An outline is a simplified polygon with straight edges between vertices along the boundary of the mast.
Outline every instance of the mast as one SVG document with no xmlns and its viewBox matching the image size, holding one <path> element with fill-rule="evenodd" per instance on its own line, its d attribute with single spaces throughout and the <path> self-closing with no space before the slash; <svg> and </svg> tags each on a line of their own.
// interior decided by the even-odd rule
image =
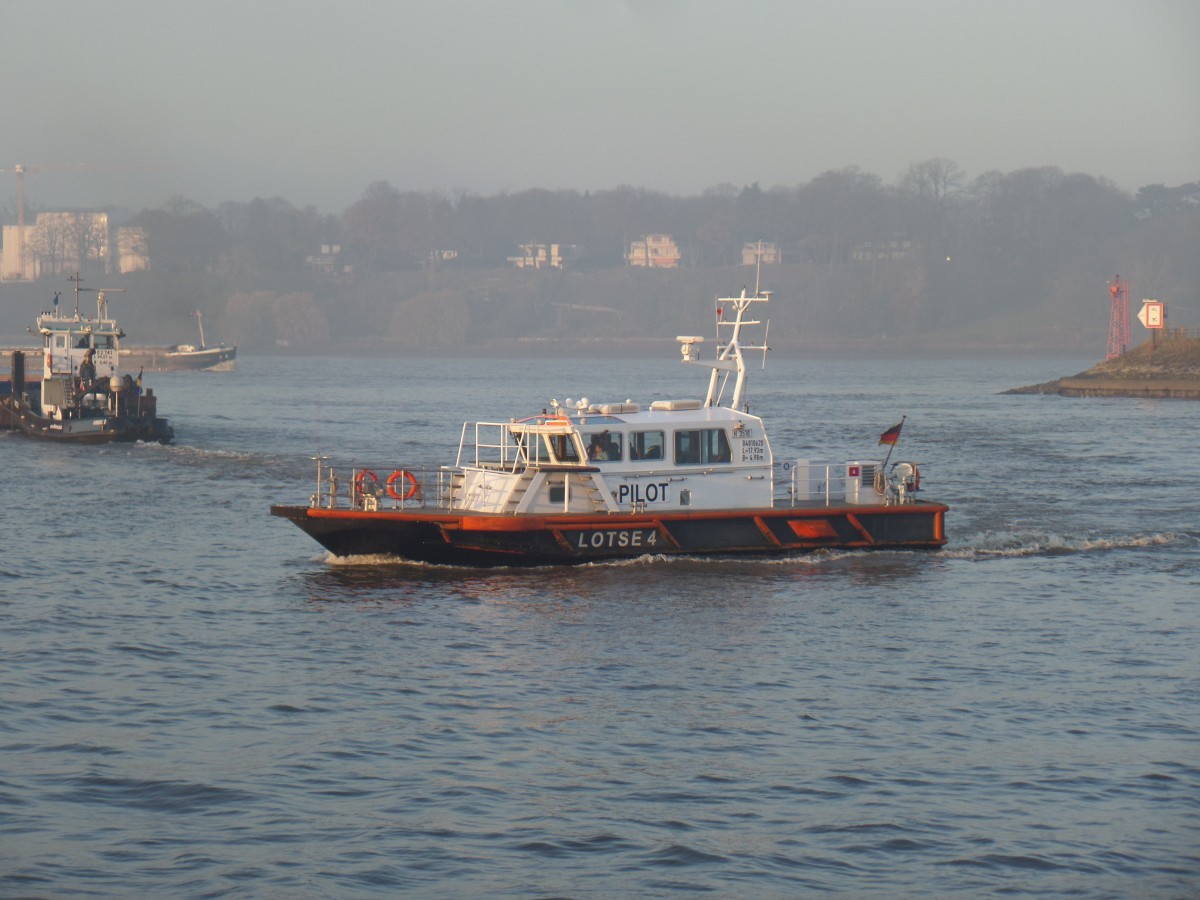
<svg viewBox="0 0 1200 900">
<path fill-rule="evenodd" d="M 681 337 L 677 338 L 684 346 L 684 363 L 704 365 L 712 369 L 704 407 L 720 406 L 731 374 L 736 375 L 732 394 L 727 407 L 735 409 L 742 407 L 745 395 L 746 367 L 742 350 L 761 350 L 765 353 L 768 348 L 765 342 L 756 345 L 742 343 L 742 327 L 763 324 L 761 320 L 745 318 L 752 304 L 769 302 L 770 292 L 757 290 L 751 297 L 744 287 L 740 296 L 719 299 L 717 315 L 717 359 L 709 361 L 698 360 L 694 351 L 693 345 L 702 341 L 700 337 Z M 734 314 L 731 321 L 725 314 L 726 307 L 732 308 Z M 729 329 L 728 339 L 723 338 L 722 329 Z"/>
<path fill-rule="evenodd" d="M 206 345 L 203 327 L 202 314 L 199 310 L 195 310 L 194 314 L 198 321 L 200 336 L 199 350 L 206 350 Z"/>
</svg>

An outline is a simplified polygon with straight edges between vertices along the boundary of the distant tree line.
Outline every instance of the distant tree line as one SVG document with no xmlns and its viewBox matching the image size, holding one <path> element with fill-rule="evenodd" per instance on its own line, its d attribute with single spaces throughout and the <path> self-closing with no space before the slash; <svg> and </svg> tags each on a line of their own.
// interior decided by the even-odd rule
<svg viewBox="0 0 1200 900">
<path fill-rule="evenodd" d="M 855 167 L 829 171 L 797 187 L 715 186 L 696 196 L 675 196 L 629 185 L 593 192 L 536 189 L 492 195 L 401 190 L 384 181 L 374 182 L 340 215 L 322 214 L 278 198 L 224 203 L 212 210 L 180 197 L 137 214 L 154 273 L 224 279 L 225 313 L 252 342 L 288 341 L 263 322 L 288 319 L 281 308 L 321 320 L 299 328 L 310 343 L 341 338 L 338 318 L 350 311 L 385 335 L 413 334 L 413 324 L 430 304 L 446 312 L 437 341 L 450 345 L 496 329 L 498 320 L 531 327 L 529 316 L 496 316 L 498 302 L 563 325 L 563 308 L 614 306 L 597 295 L 595 278 L 552 282 L 509 281 L 497 289 L 494 275 L 523 242 L 577 245 L 571 271 L 580 276 L 624 268 L 629 243 L 648 233 L 670 233 L 683 250 L 685 269 L 739 266 L 743 244 L 760 240 L 778 245 L 788 274 L 772 273 L 802 293 L 813 312 L 808 326 L 850 317 L 865 334 L 901 334 L 1042 309 L 1048 302 L 1074 309 L 1085 295 L 1102 296 L 1102 279 L 1134 266 L 1188 303 L 1200 303 L 1200 263 L 1195 252 L 1200 225 L 1200 182 L 1178 186 L 1148 185 L 1131 195 L 1104 179 L 1049 167 L 990 172 L 968 181 L 960 166 L 938 157 L 911 165 L 893 186 Z M 319 277 L 306 260 L 330 244 L 340 247 L 339 265 L 354 273 L 339 280 Z"/>
</svg>

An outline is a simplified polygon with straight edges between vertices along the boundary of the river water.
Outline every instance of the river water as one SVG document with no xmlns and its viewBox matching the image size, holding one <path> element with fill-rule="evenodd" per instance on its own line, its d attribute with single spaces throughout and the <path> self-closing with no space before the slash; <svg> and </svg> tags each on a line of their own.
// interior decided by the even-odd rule
<svg viewBox="0 0 1200 900">
<path fill-rule="evenodd" d="M 924 496 L 949 502 L 949 547 L 938 553 L 826 553 L 780 561 L 643 560 L 578 568 L 480 571 L 333 558 L 267 507 L 308 501 L 318 455 L 387 472 L 403 465 L 452 462 L 463 421 L 533 414 L 554 397 L 614 401 L 702 396 L 703 374 L 666 356 L 657 360 L 240 359 L 237 372 L 146 376 L 178 435 L 174 446 L 56 447 L 0 434 L 3 552 L 0 562 L 0 896 L 543 897 L 686 896 L 791 897 L 820 892 L 866 896 L 1186 897 L 1200 892 L 1200 408 L 1188 402 L 1001 395 L 1000 390 L 1082 371 L 1092 360 L 796 360 L 775 355 L 750 381 L 751 409 L 767 418 L 776 458 L 870 458 L 883 429 L 908 416 L 895 457 L 922 462 Z"/>
</svg>

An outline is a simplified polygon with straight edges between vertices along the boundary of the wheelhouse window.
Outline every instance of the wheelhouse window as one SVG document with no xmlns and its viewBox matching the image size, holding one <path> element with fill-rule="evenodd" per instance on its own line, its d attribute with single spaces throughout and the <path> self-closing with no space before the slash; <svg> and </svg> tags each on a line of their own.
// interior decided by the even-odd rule
<svg viewBox="0 0 1200 900">
<path fill-rule="evenodd" d="M 631 460 L 660 460 L 664 458 L 665 435 L 662 430 L 634 432 L 629 435 L 629 451 Z"/>
<path fill-rule="evenodd" d="M 731 459 L 731 450 L 724 429 L 697 429 L 676 431 L 674 437 L 675 464 L 680 465 L 729 463 Z"/>
<path fill-rule="evenodd" d="M 592 462 L 618 461 L 623 457 L 622 434 L 605 431 L 601 432 L 586 432 L 581 435 L 587 448 L 588 459 Z"/>
<path fill-rule="evenodd" d="M 564 434 L 547 435 L 554 461 L 558 463 L 576 463 L 580 461 L 571 435 Z"/>
</svg>

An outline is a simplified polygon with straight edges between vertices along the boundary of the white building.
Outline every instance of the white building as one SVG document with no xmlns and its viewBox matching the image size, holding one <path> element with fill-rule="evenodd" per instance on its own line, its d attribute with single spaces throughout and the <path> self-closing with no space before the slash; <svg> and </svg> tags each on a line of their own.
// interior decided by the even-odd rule
<svg viewBox="0 0 1200 900">
<path fill-rule="evenodd" d="M 515 268 L 563 268 L 564 264 L 577 258 L 578 248 L 574 245 L 527 243 L 518 246 L 518 255 L 506 258 Z"/>
<path fill-rule="evenodd" d="M 626 257 L 627 264 L 632 267 L 676 268 L 680 265 L 681 253 L 679 247 L 671 236 L 662 234 L 651 234 L 631 243 L 629 251 Z"/>
<path fill-rule="evenodd" d="M 82 271 L 99 271 L 107 274 L 122 273 L 149 268 L 146 236 L 143 229 L 131 227 L 111 227 L 107 213 L 93 212 L 44 212 L 38 214 L 35 222 L 24 226 L 5 225 L 0 233 L 0 279 L 11 281 L 32 281 L 44 275 Z"/>
<path fill-rule="evenodd" d="M 776 243 L 760 242 L 745 242 L 742 249 L 742 264 L 746 266 L 756 265 L 760 263 L 764 265 L 773 265 L 782 263 L 782 254 Z"/>
</svg>

